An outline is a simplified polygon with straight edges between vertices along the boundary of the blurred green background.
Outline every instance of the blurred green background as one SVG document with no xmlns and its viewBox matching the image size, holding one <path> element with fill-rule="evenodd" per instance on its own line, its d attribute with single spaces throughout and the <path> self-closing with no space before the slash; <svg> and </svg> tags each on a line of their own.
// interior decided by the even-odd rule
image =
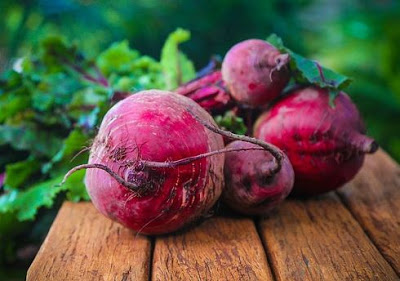
<svg viewBox="0 0 400 281">
<path fill-rule="evenodd" d="M 369 1 L 342 0 L 334 1 L 267 1 L 211 0 L 207 1 L 159 0 L 114 1 L 68 0 L 30 0 L 22 1 L 0 0 L 0 72 L 12 68 L 17 59 L 36 52 L 40 41 L 49 34 L 64 35 L 69 41 L 74 42 L 89 56 L 95 56 L 114 42 L 127 39 L 132 47 L 144 54 L 159 59 L 161 48 L 168 34 L 179 27 L 190 30 L 192 34 L 191 40 L 182 45 L 182 49 L 195 64 L 196 69 L 205 66 L 212 55 L 217 54 L 223 56 L 232 45 L 241 40 L 251 38 L 265 38 L 271 33 L 277 33 L 289 48 L 305 56 L 318 60 L 324 65 L 353 78 L 353 83 L 347 90 L 359 108 L 365 120 L 369 134 L 377 139 L 380 144 L 392 156 L 400 162 L 400 1 L 393 0 Z M 16 273 L 9 273 L 8 278 L 14 281 L 22 277 L 18 269 L 26 267 L 37 249 L 24 247 L 19 259 L 27 259 L 16 266 Z M 54 215 L 49 212 L 43 215 L 49 224 Z M 32 232 L 43 233 L 43 231 L 33 228 Z"/>
<path fill-rule="evenodd" d="M 197 69 L 204 66 L 213 54 L 223 55 L 235 42 L 252 37 L 263 38 L 273 32 L 283 38 L 286 45 L 297 52 L 320 61 L 321 63 L 353 78 L 354 82 L 348 91 L 359 107 L 367 124 L 368 130 L 393 157 L 400 161 L 400 58 L 400 2 L 395 0 L 367 1 L 344 0 L 334 1 L 259 1 L 219 0 L 202 1 L 164 0 L 108 1 L 74 0 L 33 0 L 21 1 L 1 0 L 0 9 L 3 16 L 0 20 L 0 70 L 10 67 L 15 59 L 34 51 L 40 39 L 49 34 L 61 34 L 74 41 L 89 55 L 95 55 L 115 41 L 128 39 L 131 46 L 145 54 L 158 58 L 160 54 L 160 49 L 167 35 L 177 27 L 182 27 L 192 31 L 192 38 L 190 42 L 183 45 L 182 49 L 195 64 Z"/>
</svg>

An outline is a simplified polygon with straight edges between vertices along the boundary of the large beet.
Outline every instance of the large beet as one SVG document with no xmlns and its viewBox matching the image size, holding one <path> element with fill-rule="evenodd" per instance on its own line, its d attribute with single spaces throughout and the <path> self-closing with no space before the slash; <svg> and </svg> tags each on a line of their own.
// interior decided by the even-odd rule
<svg viewBox="0 0 400 281">
<path fill-rule="evenodd" d="M 183 159 L 223 148 L 222 137 L 205 128 L 192 114 L 211 124 L 215 124 L 209 114 L 193 101 L 185 97 L 169 92 L 151 90 L 132 95 L 118 103 L 105 115 L 90 152 L 89 164 L 82 168 L 89 168 L 86 173 L 86 186 L 93 203 L 98 210 L 106 216 L 132 229 L 147 234 L 157 234 L 175 231 L 208 212 L 220 196 L 223 185 L 223 172 L 224 154 L 220 154 L 201 158 L 186 164 L 173 166 L 169 164 L 176 160 Z M 111 176 L 104 167 L 117 174 L 121 179 Z"/>
<path fill-rule="evenodd" d="M 308 195 L 321 193 L 336 189 L 353 178 L 359 170 L 363 162 L 365 153 L 372 153 L 376 151 L 378 146 L 374 140 L 364 135 L 365 129 L 359 113 L 356 107 L 345 93 L 341 92 L 334 101 L 334 108 L 329 103 L 329 97 L 328 90 L 314 87 L 308 87 L 294 91 L 275 104 L 269 111 L 260 116 L 255 125 L 254 131 L 257 138 L 274 144 L 283 150 L 289 158 L 295 172 L 295 183 L 293 192 L 297 194 L 304 194 Z"/>
</svg>

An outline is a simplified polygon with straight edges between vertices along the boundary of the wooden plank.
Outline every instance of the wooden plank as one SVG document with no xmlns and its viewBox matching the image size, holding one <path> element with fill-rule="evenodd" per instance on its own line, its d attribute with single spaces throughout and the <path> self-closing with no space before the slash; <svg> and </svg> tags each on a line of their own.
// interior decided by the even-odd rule
<svg viewBox="0 0 400 281">
<path fill-rule="evenodd" d="M 374 155 L 368 155 L 362 169 L 353 181 L 338 191 L 340 196 L 353 215 L 359 222 L 376 246 L 400 276 L 400 166 L 383 151 L 379 151 Z"/>
<path fill-rule="evenodd" d="M 274 274 L 278 280 L 395 280 L 399 280 L 395 272 L 371 242 L 362 229 L 335 194 L 331 193 L 320 197 L 306 200 L 288 200 L 272 215 L 260 221 L 260 232 L 268 251 L 269 258 Z"/>
<path fill-rule="evenodd" d="M 140 235 L 136 237 L 135 233 L 104 217 L 97 212 L 91 203 L 72 203 L 66 202 L 62 207 L 50 231 L 34 261 L 28 271 L 26 280 L 97 280 L 148 280 L 151 251 L 151 243 L 149 239 Z"/>
<path fill-rule="evenodd" d="M 153 261 L 153 265 L 152 280 L 246 280 L 273 280 L 271 274 L 263 247 L 257 232 L 253 221 L 245 218 L 229 218 L 215 217 L 205 222 L 199 226 L 179 235 L 161 237 L 156 240 Z"/>
</svg>

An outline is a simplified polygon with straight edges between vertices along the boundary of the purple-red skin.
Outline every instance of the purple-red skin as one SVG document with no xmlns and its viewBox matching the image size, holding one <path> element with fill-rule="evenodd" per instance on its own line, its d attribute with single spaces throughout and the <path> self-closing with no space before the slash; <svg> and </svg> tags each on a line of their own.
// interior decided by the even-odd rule
<svg viewBox="0 0 400 281">
<path fill-rule="evenodd" d="M 119 183 L 105 171 L 98 169 L 87 169 L 86 174 L 86 186 L 93 203 L 101 213 L 127 227 L 144 234 L 159 234 L 172 232 L 181 228 L 207 213 L 219 197 L 224 183 L 223 174 L 224 155 L 220 154 L 197 160 L 191 163 L 173 168 L 152 168 L 142 169 L 137 160 L 157 161 L 162 162 L 176 160 L 224 148 L 222 137 L 208 130 L 194 118 L 192 113 L 210 124 L 215 124 L 211 116 L 192 100 L 174 93 L 163 91 L 151 90 L 134 94 L 119 102 L 105 115 L 90 153 L 89 164 L 95 163 L 104 164 L 129 182 L 139 183 L 141 189 L 140 196 Z"/>
<path fill-rule="evenodd" d="M 233 101 L 226 88 L 224 81 L 222 79 L 222 75 L 220 70 L 216 70 L 198 79 L 193 80 L 181 86 L 174 91 L 175 92 L 190 98 L 198 103 L 198 104 L 209 112 L 218 112 L 223 111 L 228 109 L 233 106 Z"/>
<path fill-rule="evenodd" d="M 234 99 L 240 103 L 253 107 L 258 107 L 268 104 L 280 94 L 289 81 L 290 75 L 287 65 L 289 61 L 289 55 L 280 53 L 275 47 L 263 40 L 255 39 L 250 39 L 241 42 L 233 46 L 227 53 L 222 64 L 222 76 L 230 93 Z"/>
<path fill-rule="evenodd" d="M 263 215 L 279 205 L 289 194 L 293 188 L 294 178 L 294 172 L 291 164 L 286 156 L 282 159 L 282 168 L 276 173 L 270 172 L 277 166 L 273 156 L 268 151 L 253 150 L 255 151 L 246 151 L 230 152 L 226 154 L 224 170 L 226 185 L 221 197 L 224 202 L 233 209 L 243 214 L 250 215 Z M 257 145 L 241 141 L 234 141 L 227 146 L 227 148 L 235 148 L 239 149 L 252 148 L 257 148 Z"/>
<path fill-rule="evenodd" d="M 336 189 L 352 179 L 357 174 L 363 163 L 365 153 L 372 153 L 376 151 L 378 146 L 374 140 L 364 135 L 365 128 L 357 109 L 346 93 L 342 92 L 334 99 L 334 106 L 329 105 L 329 90 L 315 87 L 308 87 L 301 89 L 295 90 L 273 105 L 269 111 L 260 116 L 255 125 L 254 131 L 255 137 L 273 144 L 277 146 L 285 152 L 293 166 L 295 173 L 295 181 L 293 194 L 302 195 L 315 195 Z"/>
</svg>

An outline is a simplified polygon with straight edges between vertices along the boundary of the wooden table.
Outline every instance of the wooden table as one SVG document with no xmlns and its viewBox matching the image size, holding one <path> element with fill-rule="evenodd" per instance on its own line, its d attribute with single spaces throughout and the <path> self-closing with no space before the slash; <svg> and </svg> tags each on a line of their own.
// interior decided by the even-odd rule
<svg viewBox="0 0 400 281">
<path fill-rule="evenodd" d="M 135 233 L 105 218 L 96 211 L 91 203 L 64 203 L 48 235 L 27 274 L 27 280 L 231 280 L 400 280 L 400 168 L 386 153 L 380 151 L 374 155 L 368 156 L 362 170 L 353 181 L 335 192 L 314 198 L 299 200 L 289 199 L 277 210 L 266 218 L 256 219 L 243 217 L 217 216 L 184 233 L 157 237 L 146 237 Z"/>
</svg>

